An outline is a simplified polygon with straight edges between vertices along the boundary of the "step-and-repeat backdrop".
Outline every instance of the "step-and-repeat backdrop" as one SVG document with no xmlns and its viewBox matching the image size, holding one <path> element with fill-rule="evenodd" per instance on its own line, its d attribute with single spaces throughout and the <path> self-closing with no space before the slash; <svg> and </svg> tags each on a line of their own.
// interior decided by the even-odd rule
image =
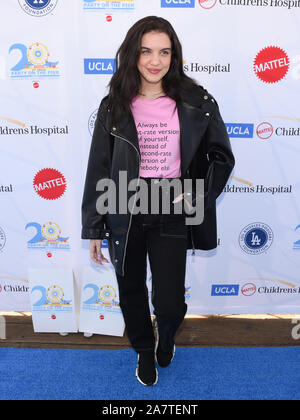
<svg viewBox="0 0 300 420">
<path fill-rule="evenodd" d="M 173 24 L 183 45 L 185 71 L 209 91 L 217 100 L 230 137 L 236 160 L 236 167 L 218 202 L 218 248 L 210 252 L 198 251 L 192 256 L 189 250 L 186 277 L 186 298 L 191 314 L 245 313 L 299 313 L 300 309 L 300 94 L 300 0 L 118 0 L 112 1 L 90 0 L 7 0 L 0 3 L 1 29 L 0 52 L 0 310 L 30 311 L 29 269 L 51 268 L 72 269 L 74 274 L 75 294 L 80 294 L 84 269 L 89 266 L 104 276 L 113 270 L 111 265 L 96 269 L 89 257 L 89 241 L 80 240 L 81 220 L 81 200 L 88 156 L 96 113 L 115 67 L 114 57 L 127 31 L 135 21 L 148 15 L 164 16 Z M 60 304 L 67 301 L 62 288 L 54 280 L 43 303 Z M 118 305 L 108 286 L 97 293 L 104 303 Z M 151 274 L 150 269 L 147 283 L 151 294 Z"/>
</svg>

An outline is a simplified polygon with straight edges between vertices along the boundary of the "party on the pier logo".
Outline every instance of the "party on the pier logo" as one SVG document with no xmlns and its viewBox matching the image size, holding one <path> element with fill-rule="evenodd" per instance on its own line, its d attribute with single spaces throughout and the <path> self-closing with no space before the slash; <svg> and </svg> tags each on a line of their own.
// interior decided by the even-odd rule
<svg viewBox="0 0 300 420">
<path fill-rule="evenodd" d="M 32 233 L 30 238 L 27 243 L 27 248 L 30 250 L 42 250 L 48 252 L 65 250 L 70 251 L 70 244 L 69 237 L 63 236 L 60 226 L 56 223 L 52 221 L 48 221 L 42 225 L 36 222 L 30 222 L 26 224 L 25 229 Z"/>
<path fill-rule="evenodd" d="M 58 65 L 59 61 L 50 61 L 51 56 L 47 46 L 43 43 L 39 42 L 35 42 L 28 47 L 24 44 L 18 43 L 13 44 L 9 49 L 9 54 L 18 60 L 10 70 L 10 77 L 14 79 L 47 78 L 56 78 L 60 76 L 60 73 Z"/>
<path fill-rule="evenodd" d="M 99 311 L 99 309 L 104 309 L 109 312 L 120 312 L 120 306 L 117 294 L 116 289 L 110 285 L 105 285 L 101 286 L 94 284 L 90 283 L 85 286 L 83 290 L 85 291 L 89 289 L 92 291 L 92 296 L 82 302 L 82 309 L 86 311 L 86 310 L 91 311 Z"/>
<path fill-rule="evenodd" d="M 296 241 L 294 242 L 293 246 L 293 250 L 298 251 L 300 251 L 300 239 L 298 239 L 300 234 L 300 224 L 295 228 L 295 233 L 296 231 L 298 233 L 298 237 Z"/>
<path fill-rule="evenodd" d="M 119 11 L 123 12 L 136 10 L 135 9 L 135 0 L 108 0 L 104 1 L 100 0 L 83 0 L 83 7 L 84 11 L 108 11 L 112 12 Z"/>
<path fill-rule="evenodd" d="M 33 304 L 33 312 L 39 312 L 54 311 L 52 310 L 63 312 L 72 312 L 73 309 L 72 304 L 72 300 L 66 298 L 63 288 L 59 285 L 52 285 L 46 289 L 43 285 L 37 285 L 31 289 L 31 293 L 34 294 L 34 298 L 36 299 Z"/>
</svg>

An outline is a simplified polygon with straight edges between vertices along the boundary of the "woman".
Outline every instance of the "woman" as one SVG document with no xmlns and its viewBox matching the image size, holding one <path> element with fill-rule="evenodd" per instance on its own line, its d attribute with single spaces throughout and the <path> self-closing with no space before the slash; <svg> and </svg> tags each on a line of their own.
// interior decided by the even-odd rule
<svg viewBox="0 0 300 420">
<path fill-rule="evenodd" d="M 217 245 L 216 220 L 216 199 L 222 191 L 234 165 L 234 161 L 227 132 L 216 101 L 206 90 L 184 74 L 181 44 L 171 24 L 163 18 L 150 16 L 140 20 L 131 28 L 117 53 L 117 70 L 111 80 L 109 95 L 102 100 L 98 113 L 91 146 L 82 205 L 82 239 L 90 239 L 90 256 L 98 265 L 108 261 L 101 252 L 102 239 L 108 239 L 110 257 L 115 269 L 119 287 L 120 303 L 130 341 L 138 355 L 137 378 L 143 385 L 155 385 L 158 378 L 155 361 L 162 367 L 168 366 L 173 359 L 175 350 L 174 337 L 186 313 L 185 292 L 185 273 L 187 249 L 214 249 Z M 184 201 L 186 193 L 170 195 L 167 188 L 160 188 L 157 204 L 150 192 L 153 186 L 162 180 L 188 181 L 204 179 L 204 219 L 202 223 L 191 225 L 187 224 L 187 212 L 176 213 L 175 206 Z M 146 286 L 147 254 L 152 275 L 152 300 L 158 333 L 155 341 L 148 301 L 148 291 Z M 113 180 L 116 203 L 105 207 L 110 196 L 97 182 L 105 179 Z M 128 193 L 126 211 L 120 212 L 120 194 Z M 162 201 L 166 193 L 170 202 L 170 211 L 166 213 L 162 208 Z M 136 197 L 143 180 L 149 188 L 143 196 Z M 190 204 L 194 204 L 197 198 L 194 183 L 188 195 L 192 197 Z M 152 212 L 151 205 L 158 204 L 158 212 Z M 144 206 L 143 211 L 137 212 L 138 204 Z"/>
</svg>

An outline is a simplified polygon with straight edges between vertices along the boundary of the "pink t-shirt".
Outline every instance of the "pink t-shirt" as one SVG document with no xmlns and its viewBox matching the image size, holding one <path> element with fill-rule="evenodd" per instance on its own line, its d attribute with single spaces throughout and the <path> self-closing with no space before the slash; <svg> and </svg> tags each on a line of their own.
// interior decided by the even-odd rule
<svg viewBox="0 0 300 420">
<path fill-rule="evenodd" d="M 180 152 L 180 128 L 178 114 L 175 101 L 167 96 L 163 96 L 154 100 L 149 100 L 139 97 L 135 97 L 131 103 L 131 107 L 137 130 L 141 157 L 140 176 L 146 178 L 176 178 L 181 176 L 180 163 L 181 163 Z"/>
</svg>

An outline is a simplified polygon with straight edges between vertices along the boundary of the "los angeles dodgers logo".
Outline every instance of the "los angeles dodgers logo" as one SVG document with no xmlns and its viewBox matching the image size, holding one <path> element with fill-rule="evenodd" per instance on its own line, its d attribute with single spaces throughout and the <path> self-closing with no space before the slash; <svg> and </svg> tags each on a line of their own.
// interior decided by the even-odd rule
<svg viewBox="0 0 300 420">
<path fill-rule="evenodd" d="M 58 0 L 18 0 L 21 8 L 28 14 L 35 17 L 42 17 L 46 15 L 47 15 L 53 11 L 57 4 Z"/>
<path fill-rule="evenodd" d="M 92 137 L 94 130 L 95 124 L 98 112 L 98 109 L 96 109 L 90 116 L 88 122 L 88 128 L 91 135 Z"/>
<path fill-rule="evenodd" d="M 3 229 L 0 226 L 0 251 L 4 248 L 6 241 L 6 236 Z"/>
<path fill-rule="evenodd" d="M 239 239 L 239 243 L 244 252 L 254 255 L 260 254 L 266 251 L 272 245 L 274 236 L 272 229 L 266 224 L 257 222 L 250 224 L 243 229 L 240 234 Z"/>
</svg>

